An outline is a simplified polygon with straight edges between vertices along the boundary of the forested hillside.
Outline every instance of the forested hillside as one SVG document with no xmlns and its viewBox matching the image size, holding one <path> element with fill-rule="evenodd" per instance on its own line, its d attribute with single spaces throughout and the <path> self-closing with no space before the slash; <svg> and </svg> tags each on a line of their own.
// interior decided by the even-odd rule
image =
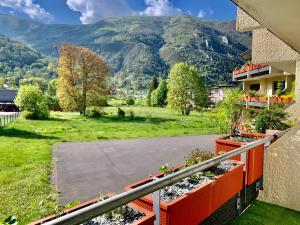
<svg viewBox="0 0 300 225">
<path fill-rule="evenodd" d="M 180 61 L 184 61 L 197 66 L 205 76 L 207 84 L 212 85 L 231 82 L 231 72 L 233 68 L 242 64 L 242 60 L 238 54 L 244 51 L 250 46 L 251 38 L 250 34 L 246 33 L 239 33 L 235 31 L 235 21 L 207 21 L 188 16 L 162 17 L 137 17 L 115 18 L 107 19 L 91 25 L 50 25 L 29 21 L 6 15 L 0 15 L 0 33 L 1 33 L 13 39 L 25 42 L 42 54 L 54 57 L 58 56 L 58 47 L 60 43 L 67 42 L 87 47 L 104 56 L 104 57 L 111 67 L 115 82 L 119 87 L 123 87 L 137 89 L 143 89 L 148 85 L 148 81 L 154 76 L 166 77 L 170 67 L 175 63 Z M 2 70 L 0 73 L 6 72 Z"/>
<path fill-rule="evenodd" d="M 39 52 L 28 46 L 23 43 L 11 40 L 1 35 L 0 36 L 0 77 L 6 79 L 7 83 L 13 86 L 18 86 L 20 80 L 24 78 L 39 77 L 43 78 L 47 80 L 56 77 L 55 70 L 56 59 L 51 58 L 42 56 Z"/>
</svg>

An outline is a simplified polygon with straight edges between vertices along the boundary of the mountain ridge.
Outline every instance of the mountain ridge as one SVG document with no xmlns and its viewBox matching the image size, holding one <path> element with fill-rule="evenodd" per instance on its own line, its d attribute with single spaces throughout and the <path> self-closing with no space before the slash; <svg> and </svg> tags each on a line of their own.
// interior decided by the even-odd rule
<svg viewBox="0 0 300 225">
<path fill-rule="evenodd" d="M 84 25 L 46 24 L 21 19 L 16 17 L 0 14 L 0 33 L 13 39 L 24 42 L 43 54 L 48 56 L 57 57 L 58 53 L 57 47 L 60 43 L 65 42 L 87 47 L 102 55 L 111 66 L 115 82 L 120 87 L 139 89 L 145 89 L 150 79 L 154 76 L 166 77 L 170 68 L 174 63 L 184 61 L 197 66 L 205 77 L 206 81 L 209 85 L 231 82 L 231 69 L 242 64 L 242 60 L 239 54 L 251 47 L 251 36 L 247 33 L 239 33 L 235 31 L 235 21 L 227 21 L 201 20 L 194 17 L 186 16 L 162 17 L 145 17 L 139 16 L 105 19 L 94 24 Z"/>
</svg>

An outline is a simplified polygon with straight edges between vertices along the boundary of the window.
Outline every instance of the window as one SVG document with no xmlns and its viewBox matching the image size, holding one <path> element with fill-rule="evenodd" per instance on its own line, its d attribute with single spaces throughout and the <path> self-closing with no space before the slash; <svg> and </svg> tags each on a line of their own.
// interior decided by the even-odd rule
<svg viewBox="0 0 300 225">
<path fill-rule="evenodd" d="M 261 90 L 260 89 L 260 83 L 256 84 L 254 84 L 250 85 L 250 90 L 257 91 Z"/>
</svg>

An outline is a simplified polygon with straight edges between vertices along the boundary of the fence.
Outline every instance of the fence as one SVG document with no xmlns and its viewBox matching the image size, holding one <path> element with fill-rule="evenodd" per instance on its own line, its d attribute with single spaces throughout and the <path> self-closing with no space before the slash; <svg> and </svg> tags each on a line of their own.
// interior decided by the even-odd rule
<svg viewBox="0 0 300 225">
<path fill-rule="evenodd" d="M 239 148 L 235 150 L 216 157 L 206 161 L 179 171 L 138 187 L 134 189 L 114 196 L 110 198 L 81 209 L 66 215 L 60 217 L 44 224 L 51 225 L 64 225 L 62 224 L 75 225 L 80 224 L 88 221 L 100 215 L 110 211 L 135 200 L 146 195 L 151 193 L 155 193 L 155 195 L 159 195 L 159 190 L 174 183 L 192 175 L 216 165 L 223 161 L 227 160 L 235 156 L 240 155 L 245 156 L 246 153 L 253 148 L 264 144 L 266 147 L 270 145 L 271 141 L 275 139 L 280 137 L 287 132 L 287 130 L 278 134 L 270 136 L 248 144 Z M 159 209 L 155 208 L 159 203 L 155 202 L 153 211 L 156 213 L 156 218 L 159 218 Z"/>
<path fill-rule="evenodd" d="M 12 113 L 4 115 L 0 115 L 0 126 L 4 126 L 9 123 L 18 118 L 20 114 L 20 112 L 16 112 Z"/>
</svg>

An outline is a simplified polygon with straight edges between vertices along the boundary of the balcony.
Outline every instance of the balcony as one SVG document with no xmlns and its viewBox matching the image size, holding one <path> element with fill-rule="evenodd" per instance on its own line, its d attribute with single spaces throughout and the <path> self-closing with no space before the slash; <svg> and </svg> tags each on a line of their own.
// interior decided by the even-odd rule
<svg viewBox="0 0 300 225">
<path fill-rule="evenodd" d="M 234 81 L 247 79 L 258 76 L 265 75 L 270 73 L 270 66 L 265 64 L 256 64 L 248 63 L 250 64 L 246 64 L 241 68 L 233 71 L 233 79 Z"/>
<path fill-rule="evenodd" d="M 263 107 L 268 107 L 273 103 L 282 103 L 286 105 L 289 105 L 294 103 L 294 101 L 292 97 L 284 96 L 277 97 L 277 96 L 268 97 L 266 96 L 245 96 L 244 95 L 243 100 L 246 104 L 246 107 L 250 106 L 254 107 L 265 108 Z"/>
</svg>

